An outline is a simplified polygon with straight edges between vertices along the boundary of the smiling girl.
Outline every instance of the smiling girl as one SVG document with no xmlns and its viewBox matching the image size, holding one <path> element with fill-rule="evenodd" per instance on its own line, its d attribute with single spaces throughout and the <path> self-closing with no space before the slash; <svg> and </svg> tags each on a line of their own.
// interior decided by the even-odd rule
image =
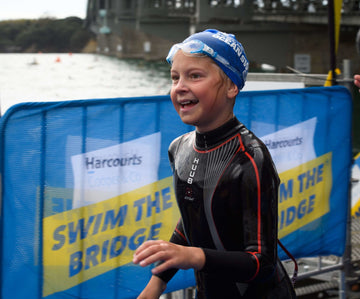
<svg viewBox="0 0 360 299">
<path fill-rule="evenodd" d="M 245 84 L 249 64 L 242 46 L 233 35 L 214 30 L 207 30 L 192 35 L 183 42 L 172 47 L 167 58 L 171 66 L 171 100 L 182 121 L 195 127 L 194 131 L 181 136 L 174 140 L 169 147 L 169 159 L 173 172 L 175 193 L 181 217 L 169 242 L 160 240 L 147 241 L 136 250 L 133 261 L 143 267 L 156 263 L 152 271 L 153 275 L 150 281 L 138 298 L 158 298 L 166 288 L 167 283 L 179 269 L 194 269 L 197 283 L 197 298 L 205 299 L 260 298 L 296 298 L 289 278 L 278 258 L 277 251 L 277 212 L 279 178 L 266 146 L 234 116 L 233 109 L 236 96 Z"/>
</svg>

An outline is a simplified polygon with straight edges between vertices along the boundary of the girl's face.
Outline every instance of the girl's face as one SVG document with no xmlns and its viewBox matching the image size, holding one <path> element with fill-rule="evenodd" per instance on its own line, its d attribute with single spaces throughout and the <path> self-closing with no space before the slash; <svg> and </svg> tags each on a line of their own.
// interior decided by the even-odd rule
<svg viewBox="0 0 360 299">
<path fill-rule="evenodd" d="M 180 50 L 175 54 L 171 70 L 172 87 L 170 93 L 172 102 L 177 112 L 184 123 L 196 126 L 197 131 L 202 132 L 206 132 L 217 128 L 222 125 L 233 117 L 233 109 L 234 99 L 238 92 L 237 86 L 233 83 L 209 57 L 200 57 L 184 55 L 182 51 Z"/>
</svg>

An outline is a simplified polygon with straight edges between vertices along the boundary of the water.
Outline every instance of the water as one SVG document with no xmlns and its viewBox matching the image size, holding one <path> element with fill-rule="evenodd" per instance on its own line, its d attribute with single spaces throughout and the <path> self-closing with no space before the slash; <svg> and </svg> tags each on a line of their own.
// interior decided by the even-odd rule
<svg viewBox="0 0 360 299">
<path fill-rule="evenodd" d="M 4 114 L 7 109 L 13 105 L 21 102 L 54 101 L 103 98 L 162 95 L 169 93 L 170 85 L 169 67 L 166 62 L 146 62 L 142 60 L 121 60 L 116 58 L 92 54 L 42 54 L 0 54 L 0 95 L 1 113 Z"/>
</svg>

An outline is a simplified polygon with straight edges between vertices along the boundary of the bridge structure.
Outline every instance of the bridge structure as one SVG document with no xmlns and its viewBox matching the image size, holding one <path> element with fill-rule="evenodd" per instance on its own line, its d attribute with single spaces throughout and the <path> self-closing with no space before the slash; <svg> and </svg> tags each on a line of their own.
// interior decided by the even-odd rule
<svg viewBox="0 0 360 299">
<path fill-rule="evenodd" d="M 87 15 L 86 19 L 87 25 L 97 36 L 98 52 L 122 58 L 142 58 L 150 60 L 164 59 L 171 45 L 181 41 L 192 33 L 209 28 L 213 28 L 235 34 L 244 47 L 250 63 L 250 71 L 258 71 L 265 65 L 270 65 L 272 71 L 287 72 L 288 66 L 306 73 L 327 73 L 330 67 L 329 18 L 327 1 L 317 0 L 262 0 L 257 1 L 249 0 L 88 0 Z M 342 6 L 339 44 L 337 54 L 337 65 L 340 69 L 343 60 L 350 60 L 355 72 L 360 72 L 360 55 L 356 40 L 360 25 L 360 0 L 344 0 Z"/>
</svg>

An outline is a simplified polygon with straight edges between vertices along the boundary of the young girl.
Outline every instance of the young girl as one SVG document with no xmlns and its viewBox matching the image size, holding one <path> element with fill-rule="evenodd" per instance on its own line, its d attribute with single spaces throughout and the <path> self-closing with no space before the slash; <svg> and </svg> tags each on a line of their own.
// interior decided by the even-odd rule
<svg viewBox="0 0 360 299">
<path fill-rule="evenodd" d="M 207 30 L 190 36 L 183 42 L 172 47 L 167 58 L 171 66 L 171 76 L 172 80 L 171 99 L 176 110 L 184 123 L 194 125 L 197 130 L 174 139 L 169 148 L 169 159 L 173 171 L 175 192 L 181 216 L 170 242 L 159 240 L 145 242 L 135 252 L 133 262 L 144 267 L 156 262 L 152 271 L 153 275 L 150 281 L 138 298 L 158 298 L 165 289 L 167 283 L 178 269 L 194 268 L 197 282 L 197 298 L 218 299 L 249 298 L 296 298 L 290 281 L 277 256 L 277 199 L 279 179 L 271 158 L 264 144 L 233 115 L 233 108 L 237 94 L 243 88 L 248 70 L 248 61 L 242 46 L 233 35 L 214 30 Z"/>
</svg>

